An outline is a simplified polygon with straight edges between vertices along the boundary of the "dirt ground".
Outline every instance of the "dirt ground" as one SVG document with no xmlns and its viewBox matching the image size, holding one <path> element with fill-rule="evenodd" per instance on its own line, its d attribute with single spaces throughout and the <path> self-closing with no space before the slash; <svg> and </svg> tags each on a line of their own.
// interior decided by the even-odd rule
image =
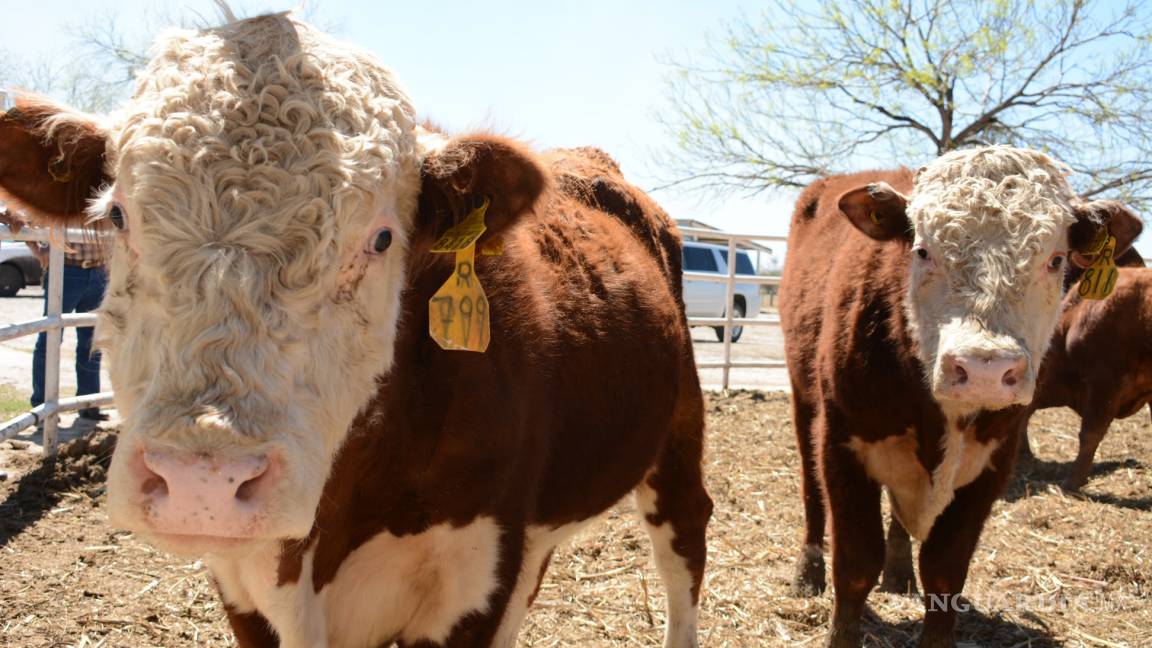
<svg viewBox="0 0 1152 648">
<path fill-rule="evenodd" d="M 1152 647 L 1152 439 L 1147 412 L 1114 424 L 1099 453 L 1096 469 L 1082 496 L 1065 495 L 1058 486 L 1075 452 L 1078 421 L 1067 409 L 1037 414 L 1031 429 L 1039 462 L 1024 467 L 989 521 L 973 564 L 967 591 L 973 610 L 961 615 L 957 634 L 962 646 L 1024 647 L 1067 646 Z M 231 647 L 220 604 L 201 563 L 170 559 L 106 524 L 100 455 L 108 454 L 109 441 L 96 438 L 89 449 L 77 444 L 55 473 L 39 468 L 38 457 L 20 448 L 0 451 L 0 468 L 9 475 L 0 485 L 0 645 L 15 647 Z M 712 396 L 709 411 L 710 443 L 706 469 L 717 510 L 710 529 L 711 553 L 701 618 L 702 647 L 819 646 L 832 604 L 828 594 L 812 599 L 791 598 L 787 588 L 801 526 L 795 453 L 785 394 L 744 392 Z M 660 646 L 664 613 L 662 590 L 651 563 L 648 544 L 628 500 L 557 555 L 521 638 L 524 646 Z M 922 606 L 917 598 L 873 593 L 866 621 L 867 646 L 909 646 L 918 633 Z"/>
</svg>

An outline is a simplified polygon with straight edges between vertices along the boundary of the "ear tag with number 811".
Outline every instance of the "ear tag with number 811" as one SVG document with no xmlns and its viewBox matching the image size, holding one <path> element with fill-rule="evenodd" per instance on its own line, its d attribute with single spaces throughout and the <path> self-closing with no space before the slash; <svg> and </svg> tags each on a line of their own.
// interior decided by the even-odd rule
<svg viewBox="0 0 1152 648">
<path fill-rule="evenodd" d="M 1085 271 L 1079 283 L 1078 292 L 1082 298 L 1096 300 L 1104 299 L 1112 293 L 1118 277 L 1118 271 L 1115 264 L 1114 255 L 1116 240 L 1114 236 L 1108 236 L 1101 250 L 1092 263 Z"/>
</svg>

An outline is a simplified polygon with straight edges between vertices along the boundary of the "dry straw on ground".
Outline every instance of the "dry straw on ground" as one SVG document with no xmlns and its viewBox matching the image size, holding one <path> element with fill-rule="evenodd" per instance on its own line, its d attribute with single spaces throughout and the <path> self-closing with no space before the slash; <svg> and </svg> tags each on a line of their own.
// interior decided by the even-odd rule
<svg viewBox="0 0 1152 648">
<path fill-rule="evenodd" d="M 1152 647 L 1152 511 L 1152 440 L 1146 413 L 1115 424 L 1101 449 L 1095 471 L 1083 497 L 1066 494 L 1057 487 L 1075 450 L 1078 421 L 1069 411 L 1040 412 L 1032 426 L 1039 463 L 1024 467 L 1004 501 L 997 503 L 973 563 L 967 591 L 974 610 L 962 615 L 957 635 L 963 645 L 1009 647 L 1075 646 Z M 105 524 L 100 466 L 79 446 L 57 475 L 35 470 L 36 458 L 14 449 L 0 453 L 11 478 L 0 486 L 0 645 L 13 647 L 220 647 L 232 645 L 217 598 L 200 563 L 170 559 Z M 801 528 L 795 452 L 785 395 L 738 393 L 710 398 L 707 470 L 716 512 L 710 531 L 711 559 L 701 620 L 701 644 L 708 647 L 819 646 L 831 606 L 829 594 L 813 599 L 791 598 L 786 587 Z M 637 524 L 631 502 L 626 501 L 557 555 L 524 631 L 522 646 L 659 646 L 663 618 L 663 592 L 650 561 L 649 543 Z M 908 646 L 918 632 L 922 606 L 917 598 L 873 593 L 866 621 L 867 646 Z"/>
</svg>

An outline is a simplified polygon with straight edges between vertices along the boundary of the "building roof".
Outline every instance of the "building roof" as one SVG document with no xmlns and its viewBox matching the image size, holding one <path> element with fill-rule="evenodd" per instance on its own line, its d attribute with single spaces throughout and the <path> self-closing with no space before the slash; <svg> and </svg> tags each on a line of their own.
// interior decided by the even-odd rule
<svg viewBox="0 0 1152 648">
<path fill-rule="evenodd" d="M 686 227 L 713 230 L 719 232 L 724 232 L 721 229 L 698 220 L 689 218 L 679 218 L 674 220 L 679 227 Z M 737 241 L 737 247 L 741 249 L 761 251 L 768 254 L 772 254 L 774 250 L 770 247 L 753 241 Z M 718 243 L 723 245 L 727 245 L 727 239 L 721 237 L 711 238 L 707 236 L 695 235 L 683 235 L 684 240 L 714 243 Z"/>
</svg>

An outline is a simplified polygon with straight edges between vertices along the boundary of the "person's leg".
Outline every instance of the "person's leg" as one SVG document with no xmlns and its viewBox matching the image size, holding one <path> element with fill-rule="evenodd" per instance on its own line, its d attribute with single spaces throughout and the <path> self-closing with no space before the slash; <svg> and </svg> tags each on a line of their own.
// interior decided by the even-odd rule
<svg viewBox="0 0 1152 648">
<path fill-rule="evenodd" d="M 99 351 L 92 350 L 93 327 L 78 327 L 76 331 L 77 337 L 76 366 L 77 382 L 77 395 L 95 394 L 101 392 L 100 369 L 101 360 Z M 82 271 L 86 276 L 79 283 L 82 288 L 74 309 L 78 313 L 90 312 L 98 308 L 103 298 L 107 282 L 105 270 L 99 267 Z M 101 420 L 105 418 L 100 413 L 98 408 L 88 408 L 81 411 L 80 415 L 85 418 Z"/>
<path fill-rule="evenodd" d="M 42 332 L 38 334 L 34 349 L 33 357 L 32 378 L 33 385 L 32 389 L 31 402 L 32 407 L 36 407 L 42 404 L 44 400 L 45 380 L 46 344 L 47 332 Z"/>
<path fill-rule="evenodd" d="M 78 327 L 76 331 L 77 339 L 76 362 L 77 384 L 77 396 L 100 392 L 100 356 L 98 351 L 93 351 L 92 346 L 93 327 Z M 74 310 L 78 313 L 85 313 L 96 309 L 101 303 L 106 285 L 105 272 L 101 267 L 86 270 L 80 269 L 84 275 L 78 282 L 79 288 Z"/>
<path fill-rule="evenodd" d="M 36 407 L 44 403 L 47 332 L 42 332 L 38 334 L 34 349 L 32 373 L 33 389 L 31 399 L 31 407 Z M 46 270 L 42 277 L 41 284 L 44 288 L 44 298 L 42 315 L 47 316 L 48 312 L 48 298 L 49 274 Z"/>
</svg>

